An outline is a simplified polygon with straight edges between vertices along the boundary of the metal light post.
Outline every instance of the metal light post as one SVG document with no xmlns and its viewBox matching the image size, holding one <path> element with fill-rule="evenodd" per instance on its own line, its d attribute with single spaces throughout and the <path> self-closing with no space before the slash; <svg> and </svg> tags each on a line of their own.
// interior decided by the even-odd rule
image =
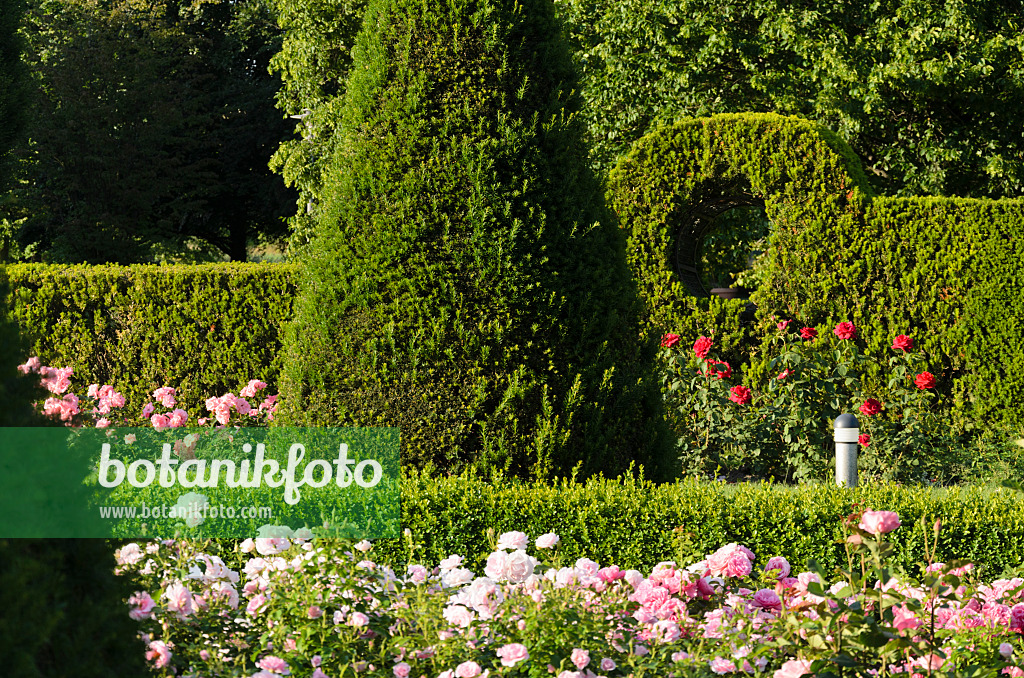
<svg viewBox="0 0 1024 678">
<path fill-rule="evenodd" d="M 858 479 L 857 474 L 857 463 L 859 428 L 859 423 L 853 414 L 843 413 L 834 420 L 834 438 L 836 445 L 836 484 L 852 488 L 857 486 Z"/>
</svg>

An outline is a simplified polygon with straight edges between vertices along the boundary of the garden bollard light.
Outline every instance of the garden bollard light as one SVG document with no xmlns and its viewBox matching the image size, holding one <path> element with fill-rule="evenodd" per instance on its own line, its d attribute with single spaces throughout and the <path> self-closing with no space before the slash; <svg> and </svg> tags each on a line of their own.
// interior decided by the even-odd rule
<svg viewBox="0 0 1024 678">
<path fill-rule="evenodd" d="M 857 486 L 857 456 L 858 450 L 859 424 L 857 420 L 852 414 L 844 413 L 834 420 L 834 438 L 836 445 L 836 484 L 852 488 Z"/>
</svg>

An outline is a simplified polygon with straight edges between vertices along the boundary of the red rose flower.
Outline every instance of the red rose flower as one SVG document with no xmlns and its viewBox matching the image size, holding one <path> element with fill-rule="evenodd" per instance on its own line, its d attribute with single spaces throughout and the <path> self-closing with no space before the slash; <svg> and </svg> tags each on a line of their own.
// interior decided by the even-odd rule
<svg viewBox="0 0 1024 678">
<path fill-rule="evenodd" d="M 818 335 L 817 329 L 810 327 L 803 327 L 800 331 L 801 338 L 805 340 L 811 340 L 815 339 Z"/>
<path fill-rule="evenodd" d="M 661 343 L 661 347 L 670 348 L 679 342 L 680 336 L 676 334 L 672 333 L 668 333 L 663 336 Z"/>
<path fill-rule="evenodd" d="M 882 411 L 882 403 L 875 399 L 869 398 L 860 406 L 859 411 L 866 416 L 873 416 Z"/>
<path fill-rule="evenodd" d="M 740 405 L 747 405 L 751 400 L 752 394 L 749 388 L 741 385 L 731 387 L 730 392 L 730 400 Z"/>
<path fill-rule="evenodd" d="M 694 343 L 693 350 L 697 357 L 702 359 L 706 357 L 713 344 L 712 339 L 701 335 Z"/>
<path fill-rule="evenodd" d="M 860 434 L 858 437 L 858 442 L 861 447 L 868 447 L 870 443 L 871 438 L 871 434 Z"/>
<path fill-rule="evenodd" d="M 852 322 L 842 322 L 837 324 L 833 331 L 838 338 L 842 340 L 846 340 L 853 339 L 856 335 L 856 329 Z"/>
<path fill-rule="evenodd" d="M 778 374 L 777 379 L 782 381 L 792 374 L 793 374 L 793 370 L 787 368 Z"/>
<path fill-rule="evenodd" d="M 936 379 L 932 373 L 925 371 L 918 375 L 917 376 L 914 381 L 915 385 L 920 389 L 927 389 L 934 388 L 936 384 Z"/>
<path fill-rule="evenodd" d="M 708 359 L 708 370 L 705 374 L 708 376 L 715 376 L 719 379 L 724 379 L 732 376 L 732 370 L 730 365 L 725 361 L 721 361 L 713 359 Z"/>
<path fill-rule="evenodd" d="M 894 340 L 892 347 L 893 350 L 909 351 L 913 349 L 913 339 L 906 335 L 898 335 Z"/>
</svg>

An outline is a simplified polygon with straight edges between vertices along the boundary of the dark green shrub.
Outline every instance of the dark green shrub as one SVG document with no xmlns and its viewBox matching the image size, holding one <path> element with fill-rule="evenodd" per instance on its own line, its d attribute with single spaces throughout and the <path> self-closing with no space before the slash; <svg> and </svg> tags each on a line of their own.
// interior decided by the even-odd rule
<svg viewBox="0 0 1024 678">
<path fill-rule="evenodd" d="M 576 117 L 573 68 L 549 3 L 476 0 L 455 6 L 396 0 L 377 0 L 369 5 L 357 43 L 331 170 L 324 186 L 328 201 L 306 259 L 294 321 L 287 338 L 281 421 L 290 424 L 398 426 L 402 429 L 403 461 L 415 467 L 433 466 L 446 471 L 472 465 L 539 477 L 567 473 L 579 462 L 585 474 L 620 471 L 635 459 L 656 477 L 663 475 L 664 430 L 653 364 L 654 341 L 639 342 L 638 301 L 623 254 L 623 235 L 602 203 L 601 186 L 589 168 Z"/>
<path fill-rule="evenodd" d="M 12 283 L 14 313 L 31 345 L 30 355 L 37 355 L 49 366 L 74 366 L 73 386 L 80 396 L 89 383 L 112 384 L 126 397 L 125 414 L 138 415 L 156 387 L 172 386 L 178 389 L 179 406 L 189 411 L 191 421 L 209 415 L 203 404 L 207 397 L 236 392 L 252 378 L 262 379 L 274 394 L 280 367 L 279 327 L 291 316 L 295 266 L 274 264 L 213 264 L 190 266 L 69 266 L 15 265 L 8 268 Z"/>
<path fill-rule="evenodd" d="M 5 613 L 0 616 L 0 654 L 4 659 L 4 675 L 21 678 L 119 678 L 145 675 L 145 646 L 137 637 L 137 624 L 128 617 L 125 599 L 133 592 L 113 572 L 112 546 L 103 539 L 14 539 L 0 538 L 0 603 Z"/>
</svg>

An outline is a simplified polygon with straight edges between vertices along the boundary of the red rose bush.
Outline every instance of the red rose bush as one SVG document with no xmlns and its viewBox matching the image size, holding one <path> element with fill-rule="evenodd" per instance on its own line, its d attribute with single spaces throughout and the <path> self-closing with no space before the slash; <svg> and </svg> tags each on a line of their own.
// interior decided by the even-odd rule
<svg viewBox="0 0 1024 678">
<path fill-rule="evenodd" d="M 743 472 L 762 478 L 831 480 L 834 475 L 834 449 L 832 423 L 841 412 L 856 413 L 861 424 L 859 472 L 864 479 L 941 482 L 956 481 L 970 464 L 969 453 L 936 413 L 938 377 L 924 369 L 924 353 L 915 352 L 913 337 L 901 333 L 894 338 L 887 358 L 868 358 L 861 352 L 859 330 L 852 322 L 840 322 L 828 332 L 784 321 L 767 324 L 766 354 L 761 368 L 741 370 L 716 356 L 714 336 L 698 336 L 691 351 L 677 334 L 662 343 L 661 358 L 665 367 L 664 395 L 671 422 L 679 438 L 680 463 L 684 474 L 713 477 L 723 469 Z"/>
</svg>

